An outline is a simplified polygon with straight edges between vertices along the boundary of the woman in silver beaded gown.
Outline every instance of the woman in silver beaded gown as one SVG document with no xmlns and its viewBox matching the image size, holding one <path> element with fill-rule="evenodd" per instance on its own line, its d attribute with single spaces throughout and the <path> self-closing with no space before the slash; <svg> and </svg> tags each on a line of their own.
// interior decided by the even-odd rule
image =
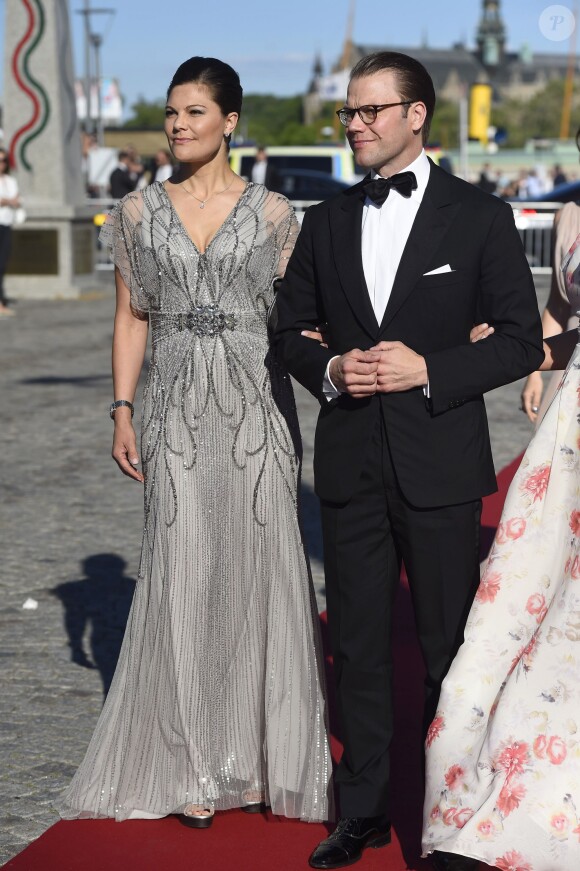
<svg viewBox="0 0 580 871">
<path fill-rule="evenodd" d="M 300 441 L 291 383 L 269 352 L 266 323 L 276 277 L 282 275 L 299 227 L 287 199 L 234 175 L 227 162 L 228 142 L 242 106 L 238 75 L 227 65 L 212 58 L 191 58 L 178 69 L 169 89 L 165 125 L 171 150 L 181 166 L 176 177 L 125 197 L 113 210 L 102 233 L 116 265 L 117 297 L 113 359 L 115 399 L 130 403 L 116 407 L 113 455 L 124 473 L 145 482 L 145 525 L 139 578 L 116 673 L 87 754 L 59 806 L 63 817 L 154 818 L 176 813 L 188 824 L 206 828 L 216 809 L 270 805 L 274 813 L 313 821 L 329 818 L 331 764 L 325 724 L 326 717 L 318 620 L 297 514 Z M 144 394 L 140 474 L 130 408 L 144 356 L 148 325 L 152 334 L 151 362 Z"/>
</svg>

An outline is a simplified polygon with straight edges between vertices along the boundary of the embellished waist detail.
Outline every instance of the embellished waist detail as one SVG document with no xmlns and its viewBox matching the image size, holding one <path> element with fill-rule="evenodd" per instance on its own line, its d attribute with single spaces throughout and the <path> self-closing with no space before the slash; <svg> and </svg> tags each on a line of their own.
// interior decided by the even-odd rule
<svg viewBox="0 0 580 871">
<path fill-rule="evenodd" d="M 158 325 L 171 326 L 179 332 L 186 330 L 193 332 L 198 336 L 214 336 L 222 334 L 226 329 L 233 331 L 237 323 L 237 316 L 233 313 L 227 313 L 214 304 L 196 306 L 190 311 L 185 313 L 169 314 L 157 312 L 152 315 Z"/>
</svg>

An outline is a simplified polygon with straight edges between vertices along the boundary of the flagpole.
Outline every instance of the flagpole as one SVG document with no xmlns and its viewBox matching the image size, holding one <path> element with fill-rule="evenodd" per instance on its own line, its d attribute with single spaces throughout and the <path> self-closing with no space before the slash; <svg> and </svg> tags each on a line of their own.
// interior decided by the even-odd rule
<svg viewBox="0 0 580 871">
<path fill-rule="evenodd" d="M 340 71 L 350 70 L 352 63 L 353 35 L 356 0 L 350 0 L 346 31 L 340 63 Z M 335 112 L 333 121 L 333 125 L 336 139 L 340 140 L 341 136 L 340 133 L 341 126 L 338 117 Z M 336 101 L 335 110 L 342 108 L 343 102 Z"/>
<path fill-rule="evenodd" d="M 578 1 L 574 6 L 575 25 L 572 31 L 570 38 L 567 72 L 563 100 L 561 119 L 560 136 L 560 140 L 567 140 L 570 136 L 570 127 L 571 111 L 576 55 L 577 34 L 578 22 Z"/>
</svg>

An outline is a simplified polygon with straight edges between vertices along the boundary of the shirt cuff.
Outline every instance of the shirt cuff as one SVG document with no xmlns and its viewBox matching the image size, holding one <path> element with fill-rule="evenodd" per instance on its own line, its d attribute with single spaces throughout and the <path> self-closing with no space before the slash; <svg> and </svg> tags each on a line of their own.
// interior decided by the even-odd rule
<svg viewBox="0 0 580 871">
<path fill-rule="evenodd" d="M 426 386 L 423 387 L 423 390 L 425 398 L 430 399 L 431 399 L 430 388 L 429 380 Z"/>
<path fill-rule="evenodd" d="M 331 359 L 327 365 L 323 380 L 323 394 L 328 402 L 340 396 L 341 391 L 338 390 L 333 383 L 330 377 L 330 366 L 334 359 L 338 359 L 339 355 L 337 355 Z"/>
</svg>

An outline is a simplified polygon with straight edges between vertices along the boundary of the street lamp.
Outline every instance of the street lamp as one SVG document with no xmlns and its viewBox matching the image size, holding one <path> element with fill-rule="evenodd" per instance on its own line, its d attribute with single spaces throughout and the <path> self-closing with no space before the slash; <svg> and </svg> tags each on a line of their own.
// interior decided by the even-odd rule
<svg viewBox="0 0 580 871">
<path fill-rule="evenodd" d="M 90 132 L 91 124 L 91 92 L 92 80 L 91 71 L 92 67 L 91 60 L 91 48 L 93 49 L 94 59 L 96 92 L 97 96 L 96 103 L 96 135 L 99 146 L 103 145 L 103 126 L 100 87 L 101 83 L 100 52 L 103 41 L 103 35 L 92 32 L 90 18 L 91 14 L 103 14 L 114 15 L 116 10 L 111 8 L 91 8 L 91 0 L 85 0 L 83 9 L 76 10 L 77 14 L 84 15 L 85 47 L 85 83 L 84 87 L 86 100 L 86 124 L 87 132 Z"/>
<path fill-rule="evenodd" d="M 101 148 L 104 142 L 103 129 L 103 124 L 101 98 L 101 73 L 100 50 L 103 40 L 102 35 L 95 33 L 90 33 L 90 40 L 93 50 L 96 88 L 96 135 L 97 143 Z"/>
</svg>

